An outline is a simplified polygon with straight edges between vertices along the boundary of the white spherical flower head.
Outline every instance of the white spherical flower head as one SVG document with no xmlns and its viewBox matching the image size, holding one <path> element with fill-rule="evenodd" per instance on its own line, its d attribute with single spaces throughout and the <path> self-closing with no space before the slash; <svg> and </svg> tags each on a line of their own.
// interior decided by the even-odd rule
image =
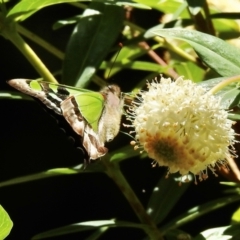
<svg viewBox="0 0 240 240">
<path fill-rule="evenodd" d="M 216 165 L 222 165 L 226 166 L 227 160 L 234 155 L 234 149 L 232 145 L 235 141 L 235 133 L 232 127 L 234 122 L 228 119 L 228 112 L 221 108 L 220 103 L 220 99 L 207 92 L 204 88 L 196 84 L 189 80 L 185 80 L 181 77 L 174 81 L 162 77 L 160 82 L 154 81 L 148 84 L 148 91 L 141 91 L 138 98 L 139 102 L 134 101 L 129 109 L 129 119 L 136 131 L 135 139 L 132 143 L 135 149 L 141 149 L 148 153 L 150 158 L 154 159 L 159 166 L 167 166 L 169 173 L 179 172 L 182 176 L 191 173 L 199 176 L 200 180 L 207 178 L 207 168 L 211 169 L 213 173 Z"/>
</svg>

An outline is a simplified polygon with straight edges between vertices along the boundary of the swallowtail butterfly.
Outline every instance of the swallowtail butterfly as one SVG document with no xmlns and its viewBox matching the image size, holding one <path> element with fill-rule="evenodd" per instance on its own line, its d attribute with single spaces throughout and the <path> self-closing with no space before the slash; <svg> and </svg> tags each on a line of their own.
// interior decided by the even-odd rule
<svg viewBox="0 0 240 240">
<path fill-rule="evenodd" d="M 51 83 L 43 81 L 23 79 L 14 79 L 8 81 L 8 84 L 20 91 L 26 94 L 38 99 L 47 107 L 52 110 L 57 114 L 62 115 L 70 125 L 75 132 L 82 138 L 82 144 L 89 156 L 89 159 L 95 160 L 107 153 L 108 149 L 104 146 L 105 142 L 112 141 L 119 131 L 123 105 L 123 101 L 120 88 L 116 85 L 110 85 L 105 87 L 99 92 L 94 92 L 89 90 Z"/>
</svg>

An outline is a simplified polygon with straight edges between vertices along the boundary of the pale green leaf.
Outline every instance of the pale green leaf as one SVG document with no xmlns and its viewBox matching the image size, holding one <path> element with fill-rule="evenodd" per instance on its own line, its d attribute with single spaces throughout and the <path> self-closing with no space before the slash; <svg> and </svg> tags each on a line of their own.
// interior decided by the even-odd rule
<svg viewBox="0 0 240 240">
<path fill-rule="evenodd" d="M 219 91 L 216 94 L 216 96 L 221 98 L 220 100 L 220 104 L 222 108 L 227 109 L 232 108 L 239 105 L 240 94 L 240 90 L 237 84 L 236 83 L 232 83 L 223 88 Z M 219 78 L 211 79 L 197 83 L 201 86 L 203 87 L 208 91 L 216 85 L 228 79 L 229 78 L 224 77 L 223 78 Z M 229 117 L 231 114 L 231 116 L 234 114 L 230 112 L 229 113 Z M 234 112 L 235 115 L 237 113 L 235 112 Z"/>
<path fill-rule="evenodd" d="M 229 39 L 238 38 L 239 36 L 239 26 L 237 22 L 237 21 L 229 19 L 213 19 L 212 21 L 215 29 L 218 33 L 219 38 L 224 39 Z"/>
<path fill-rule="evenodd" d="M 233 223 L 237 223 L 240 224 L 240 206 L 233 214 L 231 218 L 231 220 Z"/>
<path fill-rule="evenodd" d="M 194 30 L 180 29 L 159 29 L 155 28 L 151 30 L 151 29 L 146 32 L 145 37 L 149 37 L 155 35 L 155 34 L 166 38 L 174 38 L 182 40 L 188 42 L 195 50 L 198 54 L 201 59 L 210 67 L 223 76 L 232 76 L 240 74 L 240 59 L 235 56 L 240 55 L 240 49 L 237 48 L 216 37 L 203 33 Z"/>
<path fill-rule="evenodd" d="M 9 234 L 13 226 L 13 223 L 8 214 L 0 204 L 0 239 L 2 240 L 6 238 Z"/>
</svg>

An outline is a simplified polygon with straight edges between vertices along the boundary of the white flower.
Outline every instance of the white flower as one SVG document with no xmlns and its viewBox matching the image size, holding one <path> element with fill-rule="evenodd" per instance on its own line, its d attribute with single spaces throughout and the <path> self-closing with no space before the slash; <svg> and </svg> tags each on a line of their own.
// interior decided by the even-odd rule
<svg viewBox="0 0 240 240">
<path fill-rule="evenodd" d="M 181 77 L 174 81 L 161 77 L 160 82 L 154 81 L 147 84 L 149 91 L 141 91 L 138 98 L 139 102 L 134 101 L 129 109 L 128 118 L 131 122 L 136 132 L 135 139 L 132 143 L 135 149 L 141 149 L 146 152 L 159 166 L 167 166 L 169 173 L 179 172 L 182 176 L 191 173 L 195 175 L 199 175 L 199 180 L 207 179 L 207 167 L 214 173 L 215 166 L 222 165 L 227 166 L 227 160 L 234 155 L 233 146 L 236 133 L 231 129 L 234 122 L 228 119 L 228 112 L 223 109 L 220 105 L 220 99 L 207 92 L 204 88 L 196 84 L 189 80 L 185 80 Z"/>
</svg>

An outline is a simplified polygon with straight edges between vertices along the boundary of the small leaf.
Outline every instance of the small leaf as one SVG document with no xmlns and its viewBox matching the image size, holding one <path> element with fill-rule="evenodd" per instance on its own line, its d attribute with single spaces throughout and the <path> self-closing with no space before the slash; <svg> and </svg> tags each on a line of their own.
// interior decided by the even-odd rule
<svg viewBox="0 0 240 240">
<path fill-rule="evenodd" d="M 199 56 L 206 64 L 217 72 L 221 75 L 226 77 L 240 74 L 240 59 L 235 56 L 240 55 L 240 49 L 233 46 L 216 37 L 203 33 L 194 30 L 180 29 L 157 29 L 155 26 L 154 30 L 149 29 L 145 34 L 145 37 L 149 37 L 155 34 L 167 38 L 167 37 L 179 39 L 188 42 L 195 50 Z"/>
<path fill-rule="evenodd" d="M 233 214 L 231 218 L 232 222 L 235 223 L 239 223 L 240 225 L 240 206 Z"/>
<path fill-rule="evenodd" d="M 9 234 L 13 226 L 13 223 L 10 218 L 8 214 L 0 204 L 0 238 L 1 240 L 6 238 Z"/>
</svg>

